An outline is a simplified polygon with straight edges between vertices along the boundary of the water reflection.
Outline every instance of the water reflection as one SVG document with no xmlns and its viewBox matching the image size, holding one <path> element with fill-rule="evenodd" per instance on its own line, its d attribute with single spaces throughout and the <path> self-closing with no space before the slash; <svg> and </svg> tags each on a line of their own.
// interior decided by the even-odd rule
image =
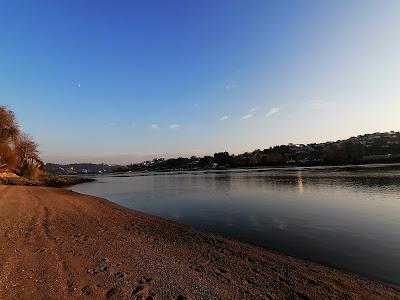
<svg viewBox="0 0 400 300">
<path fill-rule="evenodd" d="M 332 168 L 322 169 L 288 169 L 250 170 L 207 172 L 178 172 L 166 174 L 137 174 L 127 177 L 99 177 L 99 181 L 72 187 L 76 191 L 107 198 L 125 206 L 171 219 L 247 242 L 253 243 L 291 255 L 310 259 L 376 279 L 400 285 L 400 168 L 357 168 L 351 169 Z"/>
<path fill-rule="evenodd" d="M 303 179 L 303 173 L 302 171 L 298 171 L 297 174 L 297 182 L 296 187 L 297 185 L 297 190 L 299 193 L 303 193 L 304 192 Z"/>
</svg>

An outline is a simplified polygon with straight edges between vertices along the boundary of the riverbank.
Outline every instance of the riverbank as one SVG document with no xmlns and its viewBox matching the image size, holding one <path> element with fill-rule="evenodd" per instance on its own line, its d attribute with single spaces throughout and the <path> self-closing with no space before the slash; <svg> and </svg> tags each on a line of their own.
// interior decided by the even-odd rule
<svg viewBox="0 0 400 300">
<path fill-rule="evenodd" d="M 58 299 L 81 298 L 106 299 L 333 299 L 400 299 L 400 290 L 313 263 L 289 257 L 203 232 L 156 217 L 120 207 L 104 199 L 83 195 L 66 190 L 42 187 L 10 186 L 0 185 L 0 299 Z"/>
<path fill-rule="evenodd" d="M 87 177 L 76 176 L 58 175 L 42 175 L 35 179 L 29 179 L 18 176 L 11 172 L 0 172 L 0 184 L 9 185 L 37 186 L 56 187 L 66 187 L 82 183 L 94 181 L 95 180 Z"/>
</svg>

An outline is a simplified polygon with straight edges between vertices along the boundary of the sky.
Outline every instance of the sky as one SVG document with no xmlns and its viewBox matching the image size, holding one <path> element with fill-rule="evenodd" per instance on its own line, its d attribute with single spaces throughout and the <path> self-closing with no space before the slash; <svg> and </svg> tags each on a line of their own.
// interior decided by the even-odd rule
<svg viewBox="0 0 400 300">
<path fill-rule="evenodd" d="M 39 144 L 42 157 L 46 162 L 94 162 L 121 163 L 138 162 L 156 157 L 168 157 L 212 154 L 221 151 L 236 153 L 266 148 L 279 144 L 321 142 L 346 138 L 356 135 L 400 129 L 400 1 L 338 0 L 244 1 L 173 1 L 6 1 L 0 0 L 0 103 L 15 112 L 22 130 L 29 132 Z"/>
</svg>

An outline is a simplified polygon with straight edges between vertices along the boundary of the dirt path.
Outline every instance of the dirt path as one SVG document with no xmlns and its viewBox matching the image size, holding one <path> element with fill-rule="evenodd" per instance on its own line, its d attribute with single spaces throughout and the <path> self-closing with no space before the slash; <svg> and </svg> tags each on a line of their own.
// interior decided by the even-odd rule
<svg viewBox="0 0 400 300">
<path fill-rule="evenodd" d="M 324 299 L 400 299 L 400 291 L 375 282 L 369 281 L 312 263 L 280 255 L 255 247 L 228 240 L 164 220 L 120 207 L 102 199 L 82 195 L 65 190 L 39 187 L 0 186 L 0 299 L 68 299 L 72 298 L 119 299 Z"/>
</svg>

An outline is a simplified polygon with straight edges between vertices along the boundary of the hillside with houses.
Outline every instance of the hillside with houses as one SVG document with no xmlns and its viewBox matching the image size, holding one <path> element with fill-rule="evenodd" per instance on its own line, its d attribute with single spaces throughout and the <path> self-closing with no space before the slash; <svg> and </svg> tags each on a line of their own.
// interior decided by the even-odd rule
<svg viewBox="0 0 400 300">
<path fill-rule="evenodd" d="M 280 145 L 261 150 L 257 150 L 236 155 L 225 152 L 216 153 L 212 156 L 183 158 L 183 157 L 169 159 L 157 158 L 151 161 L 147 161 L 118 168 L 118 171 L 142 171 L 183 170 L 216 169 L 248 167 L 277 166 L 297 166 L 333 165 L 356 164 L 383 163 L 400 162 L 400 132 L 390 131 L 392 132 L 376 133 L 361 135 L 344 140 L 332 141 L 321 143 Z"/>
</svg>

